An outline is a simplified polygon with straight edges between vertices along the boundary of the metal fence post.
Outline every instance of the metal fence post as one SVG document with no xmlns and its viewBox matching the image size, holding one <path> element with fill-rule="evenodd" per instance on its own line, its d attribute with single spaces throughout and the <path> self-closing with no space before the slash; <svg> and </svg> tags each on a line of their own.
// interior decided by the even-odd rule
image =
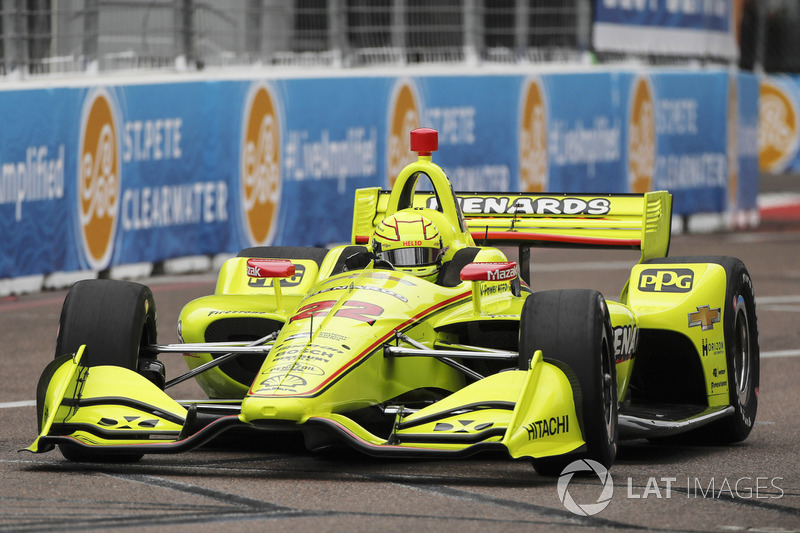
<svg viewBox="0 0 800 533">
<path fill-rule="evenodd" d="M 464 0 L 464 57 L 467 64 L 477 66 L 480 61 L 480 52 L 483 48 L 483 32 L 484 28 L 478 13 L 478 0 Z"/>
<path fill-rule="evenodd" d="M 245 16 L 245 50 L 252 60 L 261 56 L 262 52 L 263 14 L 263 5 L 262 0 L 247 0 Z"/>
<path fill-rule="evenodd" d="M 27 26 L 28 56 L 31 72 L 47 72 L 49 69 L 49 65 L 46 59 L 52 55 L 50 50 L 52 38 L 51 25 L 51 11 L 50 2 L 46 0 L 28 0 L 27 5 L 27 16 L 24 22 Z"/>
<path fill-rule="evenodd" d="M 6 40 L 8 33 L 6 26 L 8 19 L 6 4 L 9 0 L 0 0 L 0 74 L 7 74 L 9 70 L 7 63 L 6 52 L 8 48 L 6 44 Z"/>
<path fill-rule="evenodd" d="M 594 3 L 580 2 L 576 2 L 576 43 L 578 50 L 582 55 L 591 51 L 591 35 L 593 20 L 593 15 Z"/>
<path fill-rule="evenodd" d="M 176 0 L 179 4 L 178 15 L 181 48 L 176 59 L 178 67 L 181 61 L 180 57 L 182 56 L 185 66 L 190 68 L 196 66 L 195 47 L 195 35 L 194 18 L 195 4 L 194 0 Z"/>
<path fill-rule="evenodd" d="M 99 19 L 99 0 L 85 0 L 83 19 L 83 39 L 82 48 L 85 61 L 88 65 L 97 62 L 98 58 Z"/>
<path fill-rule="evenodd" d="M 12 2 L 12 6 L 10 10 L 10 23 L 7 27 L 9 28 L 8 37 L 10 64 L 9 71 L 24 74 L 27 70 L 28 64 L 27 29 L 25 23 L 26 9 L 24 0 L 17 0 Z"/>
<path fill-rule="evenodd" d="M 260 50 L 259 55 L 267 64 L 274 62 L 278 53 L 289 49 L 290 47 L 295 9 L 294 2 L 290 3 L 283 0 L 264 0 L 263 32 L 262 41 L 263 50 Z"/>
<path fill-rule="evenodd" d="M 406 46 L 407 22 L 406 14 L 407 8 L 405 0 L 396 0 L 393 4 L 391 16 L 391 46 L 397 51 L 402 65 L 406 64 L 408 61 Z"/>
<path fill-rule="evenodd" d="M 529 2 L 526 0 L 516 0 L 515 5 L 515 10 L 514 47 L 515 55 L 517 59 L 527 56 L 528 40 L 529 12 Z"/>
<path fill-rule="evenodd" d="M 328 29 L 328 47 L 333 56 L 333 64 L 340 67 L 349 63 L 347 44 L 346 14 L 342 0 L 328 0 L 328 7 L 327 19 Z"/>
<path fill-rule="evenodd" d="M 756 19 L 755 24 L 755 42 L 754 61 L 753 68 L 755 72 L 764 73 L 765 57 L 766 25 L 766 10 L 763 2 L 753 1 Z"/>
</svg>

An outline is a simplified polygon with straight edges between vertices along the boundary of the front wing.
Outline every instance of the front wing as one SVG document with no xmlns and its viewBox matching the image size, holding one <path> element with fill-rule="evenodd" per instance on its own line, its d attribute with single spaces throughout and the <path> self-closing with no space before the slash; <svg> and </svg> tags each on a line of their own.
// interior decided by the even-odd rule
<svg viewBox="0 0 800 533">
<path fill-rule="evenodd" d="M 414 413 L 398 406 L 390 437 L 377 436 L 344 414 L 327 412 L 311 413 L 299 420 L 246 420 L 241 413 L 216 417 L 198 428 L 196 421 L 197 404 L 176 401 L 139 374 L 124 368 L 112 366 L 86 367 L 80 364 L 83 349 L 74 355 L 57 359 L 45 371 L 39 384 L 37 407 L 40 420 L 40 434 L 27 451 L 46 452 L 58 444 L 66 444 L 100 456 L 113 454 L 177 453 L 195 449 L 230 428 L 253 426 L 264 429 L 321 431 L 369 455 L 396 457 L 461 457 L 492 449 L 505 449 L 512 458 L 555 456 L 579 450 L 584 443 L 575 404 L 576 393 L 566 375 L 559 369 L 543 360 L 541 352 L 535 354 L 527 371 L 517 370 L 495 374 L 474 383 Z"/>
</svg>

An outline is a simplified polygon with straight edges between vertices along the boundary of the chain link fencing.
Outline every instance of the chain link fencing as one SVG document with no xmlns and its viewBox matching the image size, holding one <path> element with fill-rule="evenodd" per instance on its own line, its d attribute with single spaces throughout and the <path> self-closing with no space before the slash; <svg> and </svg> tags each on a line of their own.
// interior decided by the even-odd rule
<svg viewBox="0 0 800 533">
<path fill-rule="evenodd" d="M 356 68 L 366 66 L 398 66 L 433 63 L 478 65 L 500 63 L 570 63 L 636 61 L 646 64 L 726 63 L 719 58 L 670 55 L 669 51 L 658 55 L 639 55 L 595 52 L 592 47 L 593 0 L 125 0 L 0 0 L 0 75 L 25 78 L 40 75 L 109 72 L 146 69 L 185 70 L 248 65 L 265 66 Z M 795 0 L 734 0 L 740 48 L 740 66 L 747 69 L 788 72 L 800 72 L 800 3 Z"/>
</svg>

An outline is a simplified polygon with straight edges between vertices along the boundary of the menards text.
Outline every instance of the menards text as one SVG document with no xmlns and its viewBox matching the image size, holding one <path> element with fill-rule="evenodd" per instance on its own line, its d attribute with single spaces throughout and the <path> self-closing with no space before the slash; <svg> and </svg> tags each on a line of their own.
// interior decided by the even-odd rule
<svg viewBox="0 0 800 533">
<path fill-rule="evenodd" d="M 512 214 L 547 215 L 604 215 L 610 212 L 611 201 L 607 198 L 598 198 L 584 199 L 571 197 L 565 198 L 538 197 L 502 196 L 486 196 L 464 197 L 458 196 L 457 200 L 465 215 L 486 214 Z M 438 208 L 435 196 L 427 199 L 427 207 L 434 209 Z"/>
</svg>

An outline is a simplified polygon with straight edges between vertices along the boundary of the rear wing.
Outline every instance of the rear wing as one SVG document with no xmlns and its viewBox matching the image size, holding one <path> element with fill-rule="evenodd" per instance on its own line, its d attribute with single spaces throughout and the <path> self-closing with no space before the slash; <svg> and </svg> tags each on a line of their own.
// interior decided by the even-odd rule
<svg viewBox="0 0 800 533">
<path fill-rule="evenodd" d="M 585 194 L 479 193 L 465 192 L 455 193 L 471 237 L 478 245 L 519 246 L 521 262 L 527 260 L 531 246 L 632 249 L 642 250 L 640 262 L 654 258 L 666 257 L 669 249 L 671 226 L 672 196 L 666 191 L 656 191 L 643 194 Z M 376 188 L 356 190 L 352 238 L 353 244 L 364 244 L 368 241 L 373 229 L 384 217 L 390 192 Z M 436 209 L 436 196 L 431 192 L 420 191 L 415 194 L 412 206 Z"/>
</svg>

